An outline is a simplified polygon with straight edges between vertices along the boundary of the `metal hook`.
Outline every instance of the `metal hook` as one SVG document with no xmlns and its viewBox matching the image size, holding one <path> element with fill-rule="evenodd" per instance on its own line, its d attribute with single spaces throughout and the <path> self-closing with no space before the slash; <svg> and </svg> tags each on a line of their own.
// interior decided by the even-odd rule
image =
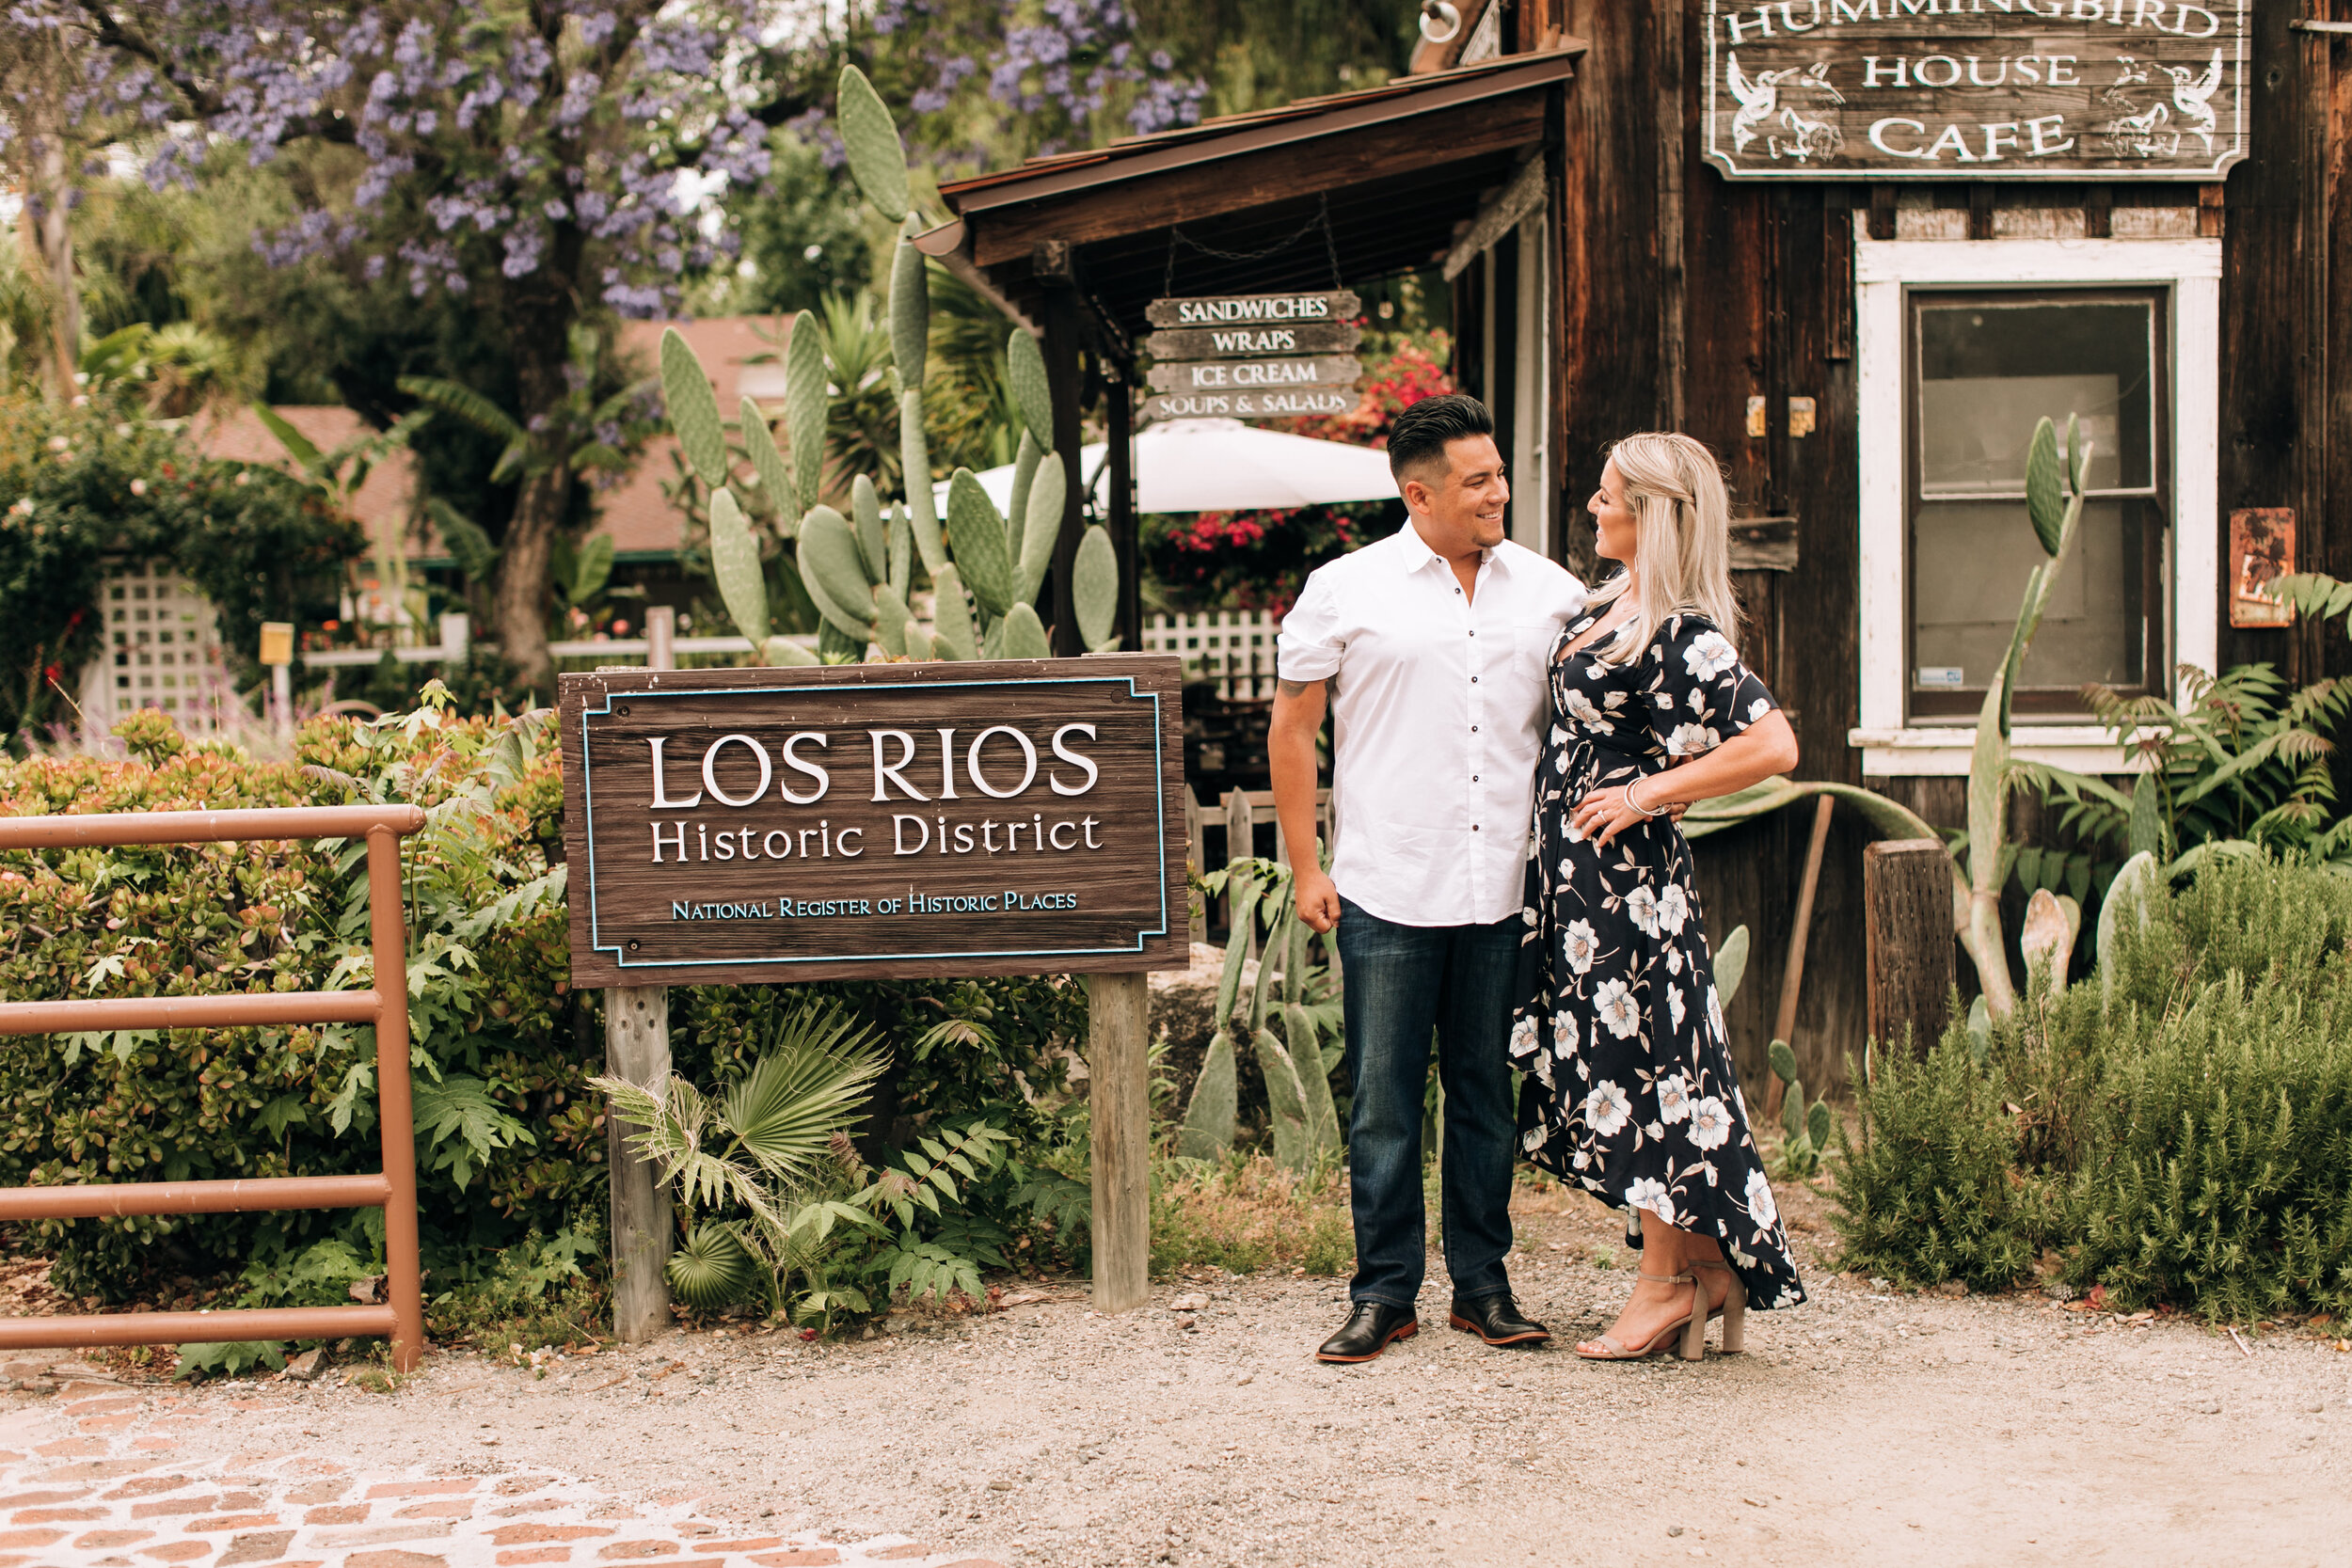
<svg viewBox="0 0 2352 1568">
<path fill-rule="evenodd" d="M 1422 38 L 1432 43 L 1442 44 L 1452 41 L 1461 31 L 1461 15 L 1457 8 L 1447 0 L 1422 0 L 1419 26 Z M 1433 30 L 1433 22 L 1443 31 Z"/>
</svg>

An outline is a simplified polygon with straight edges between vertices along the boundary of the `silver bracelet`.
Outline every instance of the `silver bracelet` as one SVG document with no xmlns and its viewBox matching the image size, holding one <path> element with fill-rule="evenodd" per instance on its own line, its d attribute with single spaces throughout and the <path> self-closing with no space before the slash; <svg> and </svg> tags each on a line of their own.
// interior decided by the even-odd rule
<svg viewBox="0 0 2352 1568">
<path fill-rule="evenodd" d="M 1653 819 L 1665 816 L 1670 809 L 1667 805 L 1652 810 L 1642 805 L 1633 794 L 1633 783 L 1629 783 L 1623 789 L 1624 799 L 1627 804 L 1645 818 Z"/>
</svg>

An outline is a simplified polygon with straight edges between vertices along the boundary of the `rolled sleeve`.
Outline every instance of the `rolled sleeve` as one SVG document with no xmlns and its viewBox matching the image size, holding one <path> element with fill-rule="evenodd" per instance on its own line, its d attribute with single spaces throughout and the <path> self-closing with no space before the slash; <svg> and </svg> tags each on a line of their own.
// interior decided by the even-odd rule
<svg viewBox="0 0 2352 1568">
<path fill-rule="evenodd" d="M 1277 641 L 1278 675 L 1283 680 L 1316 683 L 1338 673 L 1345 648 L 1336 594 L 1323 572 L 1311 573 L 1298 600 L 1284 617 Z"/>
</svg>

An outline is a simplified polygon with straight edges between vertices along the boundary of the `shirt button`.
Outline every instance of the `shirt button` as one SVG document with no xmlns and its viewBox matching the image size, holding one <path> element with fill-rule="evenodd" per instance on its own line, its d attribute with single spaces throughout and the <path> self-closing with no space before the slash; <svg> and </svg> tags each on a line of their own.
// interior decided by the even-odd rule
<svg viewBox="0 0 2352 1568">
<path fill-rule="evenodd" d="M 1474 628 L 1469 632 L 1470 636 L 1474 638 L 1476 634 Z"/>
<path fill-rule="evenodd" d="M 1475 832 L 1479 831 L 1479 825 L 1473 823 L 1472 827 L 1472 831 Z"/>
<path fill-rule="evenodd" d="M 1473 733 L 1477 733 L 1479 728 L 1480 727 L 1474 724 L 1471 727 Z"/>
<path fill-rule="evenodd" d="M 1480 678 L 1475 675 L 1471 677 L 1472 684 L 1477 684 Z"/>
<path fill-rule="evenodd" d="M 1479 776 L 1473 774 L 1472 781 L 1474 783 L 1479 782 Z"/>
</svg>

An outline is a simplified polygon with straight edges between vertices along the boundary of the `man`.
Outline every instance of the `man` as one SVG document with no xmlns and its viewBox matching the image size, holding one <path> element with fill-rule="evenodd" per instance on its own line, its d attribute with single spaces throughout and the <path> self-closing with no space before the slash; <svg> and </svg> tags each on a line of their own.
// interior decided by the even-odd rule
<svg viewBox="0 0 2352 1568">
<path fill-rule="evenodd" d="M 1524 870 L 1552 642 L 1586 595 L 1565 569 L 1504 538 L 1508 486 L 1487 410 L 1472 397 L 1446 394 L 1419 402 L 1398 416 L 1387 451 L 1410 519 L 1396 534 L 1316 570 L 1282 625 L 1269 752 L 1277 810 L 1290 845 L 1313 844 L 1317 740 L 1327 704 L 1334 716 L 1335 862 L 1327 877 L 1311 853 L 1296 855 L 1295 892 L 1300 916 L 1320 932 L 1338 925 L 1350 1080 L 1352 1204 L 1358 1260 L 1347 1323 L 1317 1351 L 1323 1361 L 1365 1362 L 1418 1329 L 1415 1307 L 1425 1264 L 1421 1132 L 1428 1054 L 1435 1030 L 1444 1096 L 1441 1236 L 1454 1292 L 1450 1323 L 1495 1346 L 1543 1342 L 1549 1331 L 1518 1311 L 1506 1275 L 1516 1113 L 1506 1038 L 1521 937 Z"/>
</svg>

